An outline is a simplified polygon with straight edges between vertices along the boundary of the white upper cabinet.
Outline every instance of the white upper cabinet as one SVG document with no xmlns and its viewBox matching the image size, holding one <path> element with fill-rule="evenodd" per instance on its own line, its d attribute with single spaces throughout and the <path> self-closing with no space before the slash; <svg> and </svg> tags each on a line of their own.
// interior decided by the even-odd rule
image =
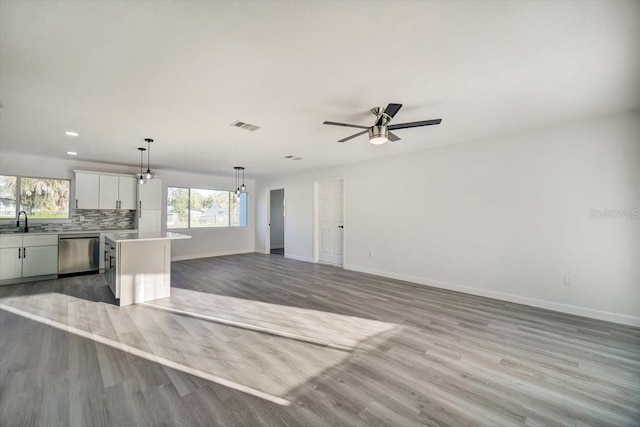
<svg viewBox="0 0 640 427">
<path fill-rule="evenodd" d="M 136 196 L 137 178 L 125 176 L 121 176 L 118 183 L 119 205 L 120 209 L 133 210 L 137 209 L 136 204 Z"/>
<path fill-rule="evenodd" d="M 119 188 L 119 177 L 110 175 L 99 175 L 99 209 L 117 209 L 119 206 L 119 200 L 118 196 Z"/>
<path fill-rule="evenodd" d="M 117 209 L 136 210 L 136 187 L 137 179 L 132 176 L 112 174 L 101 174 L 97 172 L 93 172 L 75 171 L 75 186 L 76 202 L 74 207 L 80 209 Z"/>
<path fill-rule="evenodd" d="M 98 174 L 79 172 L 75 172 L 75 202 L 74 207 L 78 209 L 99 209 L 99 186 L 100 188 L 99 180 L 100 176 Z"/>
<path fill-rule="evenodd" d="M 147 182 L 144 184 L 139 184 L 138 187 L 139 204 L 137 208 L 143 210 L 160 210 L 162 207 L 162 180 L 157 178 Z"/>
</svg>

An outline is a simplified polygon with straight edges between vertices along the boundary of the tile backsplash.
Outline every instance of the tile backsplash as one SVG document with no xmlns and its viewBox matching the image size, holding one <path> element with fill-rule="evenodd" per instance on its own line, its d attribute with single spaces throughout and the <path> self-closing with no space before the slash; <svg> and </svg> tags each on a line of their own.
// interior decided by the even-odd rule
<svg viewBox="0 0 640 427">
<path fill-rule="evenodd" d="M 134 229 L 136 210 L 103 210 L 81 209 L 72 209 L 70 222 L 66 223 L 29 222 L 29 232 L 71 231 L 93 230 L 115 230 Z M 0 224 L 0 233 L 5 232 L 13 232 L 16 230 L 15 221 L 8 224 Z M 21 219 L 21 225 L 24 225 L 24 219 Z"/>
</svg>

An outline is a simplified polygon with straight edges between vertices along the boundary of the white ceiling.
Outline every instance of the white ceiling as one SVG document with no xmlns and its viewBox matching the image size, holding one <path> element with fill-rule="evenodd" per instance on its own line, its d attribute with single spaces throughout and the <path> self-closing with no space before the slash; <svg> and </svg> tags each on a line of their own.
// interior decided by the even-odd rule
<svg viewBox="0 0 640 427">
<path fill-rule="evenodd" d="M 132 2 L 2 1 L 0 8 L 0 130 L 0 152 L 29 153 L 62 158 L 68 150 L 79 151 L 79 159 L 136 166 L 144 137 L 153 137 L 151 167 L 217 174 L 233 174 L 233 165 L 246 166 L 248 177 L 273 175 L 521 132 L 569 121 L 587 119 L 640 107 L 640 2 L 466 2 Z M 442 125 L 396 131 L 403 141 L 372 147 L 364 135 L 343 145 L 336 141 L 358 130 L 322 125 L 324 119 L 369 125 L 374 121 L 368 110 L 391 102 L 404 104 L 394 123 L 442 117 Z M 235 119 L 262 126 L 256 133 L 229 127 Z M 78 139 L 63 135 L 66 129 L 80 132 Z M 303 157 L 299 162 L 283 159 L 287 154 Z"/>
</svg>

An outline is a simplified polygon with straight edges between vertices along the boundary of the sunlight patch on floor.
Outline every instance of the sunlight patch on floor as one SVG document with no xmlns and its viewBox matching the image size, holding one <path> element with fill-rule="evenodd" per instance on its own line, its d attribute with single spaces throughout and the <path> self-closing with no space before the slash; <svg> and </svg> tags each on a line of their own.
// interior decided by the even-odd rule
<svg viewBox="0 0 640 427">
<path fill-rule="evenodd" d="M 393 328 L 398 325 L 332 313 L 280 305 L 174 288 L 171 297 L 141 304 L 124 307 L 93 301 L 54 292 L 0 298 L 0 309 L 94 341 L 151 361 L 281 405 L 288 405 L 287 393 L 327 370 L 344 362 L 361 343 Z"/>
</svg>

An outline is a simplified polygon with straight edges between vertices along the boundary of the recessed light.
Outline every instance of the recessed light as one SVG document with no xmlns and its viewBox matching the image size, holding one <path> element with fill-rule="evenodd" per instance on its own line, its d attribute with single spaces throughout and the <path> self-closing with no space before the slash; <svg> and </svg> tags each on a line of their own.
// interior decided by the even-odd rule
<svg viewBox="0 0 640 427">
<path fill-rule="evenodd" d="M 65 133 L 66 135 L 75 137 L 79 136 L 79 133 L 72 131 L 66 131 Z"/>
<path fill-rule="evenodd" d="M 77 152 L 69 151 L 68 150 L 67 154 L 73 156 L 77 156 L 78 154 Z"/>
</svg>

